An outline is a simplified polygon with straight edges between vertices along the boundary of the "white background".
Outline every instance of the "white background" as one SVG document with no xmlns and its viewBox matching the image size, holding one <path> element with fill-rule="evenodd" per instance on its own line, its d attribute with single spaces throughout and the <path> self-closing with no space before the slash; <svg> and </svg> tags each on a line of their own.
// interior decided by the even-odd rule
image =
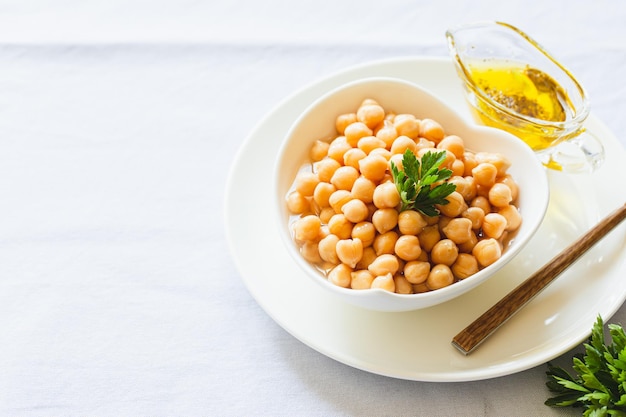
<svg viewBox="0 0 626 417">
<path fill-rule="evenodd" d="M 366 373 L 339 363 L 305 346 L 274 323 L 248 293 L 227 250 L 223 208 L 226 181 L 235 154 L 255 125 L 280 101 L 311 82 L 351 66 L 385 58 L 415 56 L 448 56 L 444 34 L 447 27 L 478 20 L 502 20 L 524 29 L 562 60 L 589 90 L 593 112 L 626 145 L 626 4 L 618 1 L 399 1 L 309 1 L 251 0 L 223 1 L 16 1 L 0 0 L 0 416 L 249 416 L 253 415 L 368 416 L 519 416 L 580 415 L 580 410 L 557 410 L 546 407 L 545 366 L 490 380 L 460 383 L 429 383 L 404 381 Z M 626 323 L 624 307 L 611 320 Z"/>
</svg>

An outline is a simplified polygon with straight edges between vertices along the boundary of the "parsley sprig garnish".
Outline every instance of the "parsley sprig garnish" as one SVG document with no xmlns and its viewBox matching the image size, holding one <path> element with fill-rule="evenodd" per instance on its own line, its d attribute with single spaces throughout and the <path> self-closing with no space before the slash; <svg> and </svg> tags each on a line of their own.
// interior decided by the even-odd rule
<svg viewBox="0 0 626 417">
<path fill-rule="evenodd" d="M 446 197 L 456 190 L 456 185 L 446 182 L 452 175 L 452 171 L 446 168 L 438 169 L 446 158 L 446 151 L 436 152 L 427 151 L 422 157 L 420 162 L 412 151 L 408 149 L 404 152 L 402 162 L 403 170 L 399 169 L 392 161 L 391 168 L 394 182 L 400 194 L 402 203 L 401 210 L 414 209 L 428 216 L 433 217 L 439 215 L 439 211 L 434 205 L 445 205 L 449 203 Z"/>
<path fill-rule="evenodd" d="M 548 364 L 548 369 L 546 373 L 548 377 L 547 387 L 557 395 L 547 400 L 544 404 L 555 407 L 583 407 L 583 416 L 591 417 L 608 416 L 626 416 L 626 335 L 623 328 L 616 324 L 608 324 L 608 330 L 612 340 L 611 344 L 605 344 L 605 327 L 601 317 L 598 317 L 594 325 L 588 342 L 584 344 L 585 354 L 580 354 L 573 357 L 573 369 L 579 374 L 574 377 L 562 368 Z"/>
</svg>

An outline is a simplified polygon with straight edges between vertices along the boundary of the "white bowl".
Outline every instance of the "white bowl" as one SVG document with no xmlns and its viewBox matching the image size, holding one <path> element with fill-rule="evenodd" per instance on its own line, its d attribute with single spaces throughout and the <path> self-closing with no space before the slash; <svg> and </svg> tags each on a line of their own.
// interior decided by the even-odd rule
<svg viewBox="0 0 626 417">
<path fill-rule="evenodd" d="M 337 296 L 346 302 L 366 309 L 391 312 L 417 310 L 445 302 L 461 295 L 487 280 L 512 259 L 525 245 L 537 230 L 545 215 L 549 199 L 549 189 L 545 168 L 541 165 L 533 151 L 519 139 L 507 132 L 489 127 L 475 125 L 465 120 L 435 96 L 414 84 L 403 80 L 390 78 L 368 78 L 346 84 L 331 91 L 310 105 L 291 127 L 280 149 L 275 168 L 275 200 L 278 225 L 282 239 L 292 257 L 305 274 L 293 279 L 311 279 L 327 290 L 330 297 Z M 365 98 L 373 98 L 387 111 L 413 114 L 419 119 L 427 118 L 434 119 L 442 125 L 447 135 L 454 134 L 463 138 L 466 148 L 474 152 L 485 151 L 502 154 L 512 163 L 508 171 L 519 185 L 518 205 L 524 219 L 511 245 L 506 248 L 499 260 L 469 277 L 446 287 L 425 293 L 411 294 L 399 294 L 379 289 L 357 290 L 337 286 L 328 281 L 322 273 L 302 257 L 289 229 L 289 213 L 286 207 L 285 198 L 300 167 L 307 161 L 311 145 L 317 140 L 336 135 L 335 120 L 338 115 L 355 111 Z M 301 293 L 293 297 L 302 297 Z"/>
</svg>

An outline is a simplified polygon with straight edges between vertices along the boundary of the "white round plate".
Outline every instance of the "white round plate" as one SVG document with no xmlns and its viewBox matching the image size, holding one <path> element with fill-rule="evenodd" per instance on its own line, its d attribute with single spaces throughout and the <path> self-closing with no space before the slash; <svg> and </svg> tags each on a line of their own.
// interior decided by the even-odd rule
<svg viewBox="0 0 626 417">
<path fill-rule="evenodd" d="M 350 306 L 331 296 L 305 276 L 289 255 L 274 225 L 272 186 L 273 165 L 282 140 L 292 123 L 310 103 L 333 88 L 356 79 L 375 76 L 397 77 L 416 83 L 429 90 L 469 118 L 459 81 L 450 60 L 439 58 L 407 58 L 375 62 L 351 68 L 309 85 L 281 103 L 260 122 L 243 144 L 234 161 L 227 185 L 225 206 L 227 235 L 232 256 L 246 286 L 263 309 L 283 328 L 305 344 L 335 360 L 365 371 L 402 379 L 424 381 L 464 381 L 485 379 L 515 373 L 546 362 L 571 349 L 586 339 L 598 314 L 606 321 L 623 305 L 626 295 L 626 223 L 615 229 L 471 354 L 465 357 L 451 345 L 451 338 L 522 281 L 610 212 L 624 203 L 625 194 L 622 187 L 613 188 L 615 178 L 623 177 L 626 152 L 609 130 L 592 115 L 588 126 L 604 140 L 608 158 L 603 167 L 593 174 L 573 176 L 549 171 L 551 197 L 547 215 L 535 236 L 515 259 L 490 280 L 457 299 L 423 310 L 399 313 L 381 313 Z"/>
</svg>

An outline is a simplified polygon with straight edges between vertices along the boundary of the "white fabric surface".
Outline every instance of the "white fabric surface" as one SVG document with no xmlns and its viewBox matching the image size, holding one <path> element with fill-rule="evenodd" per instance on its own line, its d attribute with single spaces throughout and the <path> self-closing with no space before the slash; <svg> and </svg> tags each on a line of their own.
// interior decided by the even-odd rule
<svg viewBox="0 0 626 417">
<path fill-rule="evenodd" d="M 366 373 L 341 364 L 305 346 L 274 323 L 247 292 L 228 253 L 223 222 L 224 186 L 236 151 L 259 120 L 290 93 L 321 77 L 356 64 L 384 58 L 425 55 L 448 56 L 443 33 L 447 27 L 476 20 L 499 19 L 519 26 L 538 39 L 573 70 L 588 89 L 594 112 L 626 145 L 626 3 L 613 1 L 400 1 L 231 1 L 34 1 L 0 0 L 0 303 L 0 416 L 451 416 L 533 416 L 580 415 L 580 410 L 557 410 L 546 407 L 545 366 L 501 378 L 466 383 L 430 383 L 403 381 Z M 611 321 L 626 323 L 624 306 Z M 569 352 L 558 360 L 568 364 Z"/>
</svg>

